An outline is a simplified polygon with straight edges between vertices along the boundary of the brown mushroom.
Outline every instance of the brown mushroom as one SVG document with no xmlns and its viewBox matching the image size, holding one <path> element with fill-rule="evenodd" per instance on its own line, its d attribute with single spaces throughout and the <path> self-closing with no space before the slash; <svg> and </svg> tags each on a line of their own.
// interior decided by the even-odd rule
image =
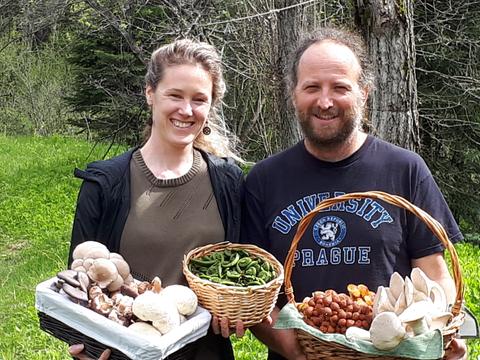
<svg viewBox="0 0 480 360">
<path fill-rule="evenodd" d="M 94 260 L 87 273 L 91 280 L 95 282 L 102 288 L 106 288 L 109 285 L 115 280 L 117 279 L 118 273 L 116 266 L 108 259 L 98 258 Z"/>
</svg>

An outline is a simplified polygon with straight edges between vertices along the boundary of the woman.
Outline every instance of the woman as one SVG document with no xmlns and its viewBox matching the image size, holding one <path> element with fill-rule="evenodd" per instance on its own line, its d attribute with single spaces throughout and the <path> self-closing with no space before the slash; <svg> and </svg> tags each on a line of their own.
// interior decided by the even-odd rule
<svg viewBox="0 0 480 360">
<path fill-rule="evenodd" d="M 152 279 L 157 274 L 165 285 L 186 282 L 182 273 L 182 256 L 193 248 L 211 243 L 223 241 L 238 242 L 240 219 L 240 203 L 243 175 L 231 158 L 236 157 L 225 135 L 218 112 L 225 90 L 220 58 L 214 48 L 209 44 L 187 40 L 180 40 L 159 48 L 152 55 L 146 76 L 146 99 L 153 115 L 145 130 L 146 141 L 142 147 L 131 150 L 110 160 L 94 162 L 88 165 L 86 171 L 75 170 L 75 175 L 84 180 L 79 195 L 73 228 L 69 260 L 75 246 L 84 241 L 91 240 L 102 242 L 112 251 L 120 253 L 130 265 L 132 274 L 137 279 Z M 196 359 L 233 359 L 233 352 L 228 339 L 210 333 L 200 340 Z M 70 349 L 72 355 L 85 359 L 80 353 L 81 345 Z"/>
</svg>

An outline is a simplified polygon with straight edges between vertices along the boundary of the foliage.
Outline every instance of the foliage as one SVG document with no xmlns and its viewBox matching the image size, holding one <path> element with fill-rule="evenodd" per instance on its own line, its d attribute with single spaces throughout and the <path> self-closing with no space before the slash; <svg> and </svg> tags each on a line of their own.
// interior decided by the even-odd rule
<svg viewBox="0 0 480 360">
<path fill-rule="evenodd" d="M 120 153 L 126 148 L 119 146 L 112 147 L 108 144 L 99 144 L 95 146 L 91 143 L 63 137 L 12 137 L 0 136 L 0 185 L 0 286 L 0 335 L 0 359 L 5 360 L 31 359 L 42 360 L 60 360 L 68 357 L 65 344 L 40 330 L 34 303 L 34 291 L 36 284 L 55 275 L 59 271 L 65 269 L 75 202 L 80 182 L 72 176 L 74 167 L 84 168 L 87 162 Z M 241 360 L 266 359 L 266 349 L 248 333 L 244 338 L 233 340 L 237 358 Z"/>
<path fill-rule="evenodd" d="M 32 359 L 58 360 L 66 358 L 66 345 L 43 332 L 39 330 L 37 317 L 34 305 L 34 289 L 36 284 L 53 276 L 56 272 L 65 268 L 68 249 L 70 230 L 79 183 L 72 175 L 74 166 L 83 168 L 87 162 L 107 156 L 109 157 L 124 150 L 121 146 L 112 148 L 106 144 L 101 144 L 95 147 L 90 143 L 62 137 L 12 137 L 0 136 L 0 147 L 4 150 L 0 155 L 0 254 L 0 331 L 2 338 L 0 345 L 0 356 L 1 360 Z M 480 288 L 477 280 L 480 275 L 477 260 L 480 256 L 480 246 L 468 243 L 456 245 L 463 271 L 463 278 L 466 284 L 465 302 L 474 313 L 480 316 L 480 309 L 477 301 L 480 296 Z M 242 339 L 232 338 L 236 358 L 241 360 L 266 359 L 266 348 L 248 332 Z M 480 342 L 476 340 L 469 343 L 470 354 L 469 359 L 476 359 L 480 354 Z"/>
<path fill-rule="evenodd" d="M 454 3 L 442 1 L 415 1 L 415 22 L 417 65 L 417 80 L 422 140 L 422 154 L 443 191 L 457 219 L 461 221 L 463 226 L 478 233 L 480 226 L 480 198 L 478 191 L 480 180 L 480 153 L 478 145 L 480 141 L 480 67 L 478 60 L 480 56 L 480 45 L 478 41 L 480 26 L 477 20 L 480 15 L 480 1 L 459 0 Z"/>
<path fill-rule="evenodd" d="M 43 49 L 36 51 L 31 50 L 26 44 L 19 42 L 6 45 L 8 39 L 4 38 L 0 40 L 0 48 L 4 47 L 0 57 L 0 132 L 6 134 L 25 134 L 48 135 L 59 133 L 66 133 L 69 129 L 67 125 L 70 110 L 65 104 L 62 97 L 70 92 L 71 86 L 70 68 L 62 56 L 57 56 L 64 51 L 59 45 L 53 42 L 46 44 Z"/>
<path fill-rule="evenodd" d="M 77 126 L 102 138 L 121 141 L 126 141 L 132 144 L 138 143 L 142 125 L 147 115 L 144 108 L 143 83 L 144 67 L 141 61 L 125 47 L 126 43 L 106 29 L 101 36 L 95 32 L 86 31 L 78 33 L 72 45 L 68 59 L 75 70 L 74 84 L 71 95 L 65 98 L 77 114 L 73 122 Z"/>
</svg>

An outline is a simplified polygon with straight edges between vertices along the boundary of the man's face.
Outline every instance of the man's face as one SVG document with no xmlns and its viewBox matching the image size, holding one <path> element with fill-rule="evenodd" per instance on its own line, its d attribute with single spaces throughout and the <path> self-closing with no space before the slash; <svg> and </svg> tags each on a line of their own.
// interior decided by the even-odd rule
<svg viewBox="0 0 480 360">
<path fill-rule="evenodd" d="M 358 83 L 360 68 L 359 62 L 353 53 L 348 47 L 328 41 L 324 41 L 308 47 L 300 59 L 297 71 L 297 84 L 294 90 L 293 97 L 297 117 L 307 140 L 314 146 L 323 148 L 342 144 L 349 140 L 354 133 L 359 130 L 364 110 L 367 93 L 366 89 L 361 89 Z"/>
</svg>

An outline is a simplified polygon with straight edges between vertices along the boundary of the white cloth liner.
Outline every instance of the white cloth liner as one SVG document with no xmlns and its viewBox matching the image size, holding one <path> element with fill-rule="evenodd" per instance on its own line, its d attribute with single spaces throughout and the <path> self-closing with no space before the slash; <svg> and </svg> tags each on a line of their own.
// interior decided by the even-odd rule
<svg viewBox="0 0 480 360">
<path fill-rule="evenodd" d="M 207 310 L 199 306 L 194 314 L 185 322 L 160 338 L 158 342 L 153 342 L 125 327 L 112 321 L 90 309 L 74 303 L 68 299 L 66 295 L 53 291 L 49 286 L 58 279 L 54 277 L 37 285 L 36 289 L 35 304 L 36 309 L 51 317 L 56 319 L 107 346 L 117 349 L 132 359 L 145 360 L 158 360 L 164 358 L 180 349 L 187 344 L 196 340 L 206 335 L 211 322 L 211 315 Z"/>
</svg>

